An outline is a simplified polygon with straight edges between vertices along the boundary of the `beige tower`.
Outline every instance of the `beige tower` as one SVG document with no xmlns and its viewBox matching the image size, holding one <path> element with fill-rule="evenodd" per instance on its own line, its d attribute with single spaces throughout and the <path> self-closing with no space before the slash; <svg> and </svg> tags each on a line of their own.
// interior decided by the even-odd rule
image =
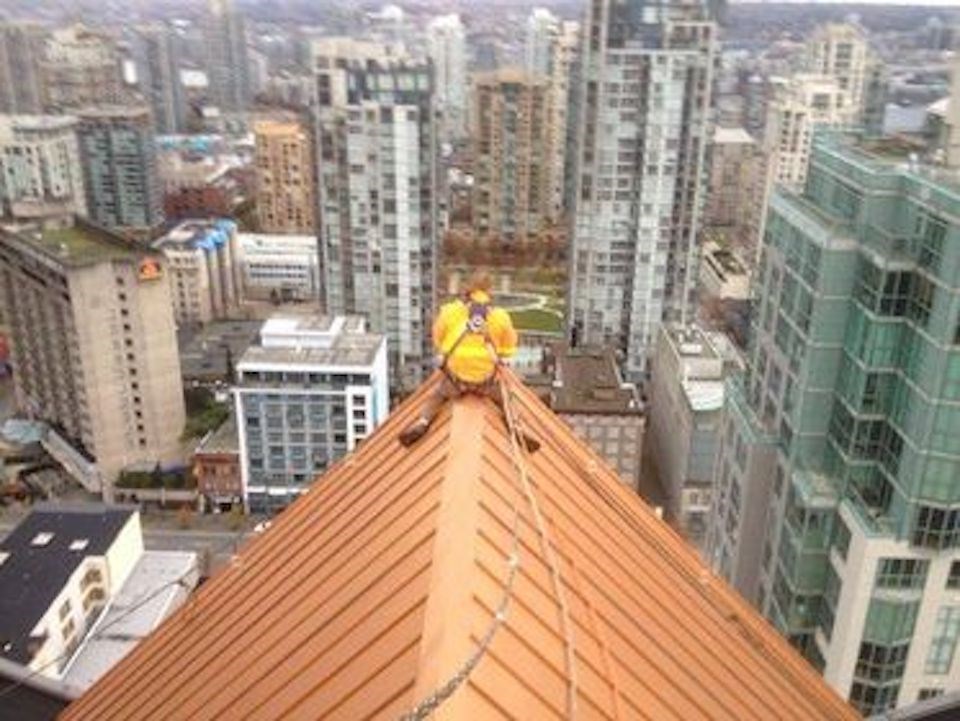
<svg viewBox="0 0 960 721">
<path fill-rule="evenodd" d="M 261 231 L 269 233 L 310 234 L 315 232 L 315 204 L 316 200 L 312 145 L 309 132 L 299 122 L 264 121 L 255 126 L 256 149 L 255 154 L 256 182 L 256 200 Z"/>
<path fill-rule="evenodd" d="M 551 175 L 554 170 L 551 124 L 553 120 L 550 83 L 546 78 L 511 69 L 476 75 L 474 79 L 473 126 L 474 183 L 473 200 L 474 227 L 477 234 L 509 243 L 522 243 L 546 228 L 556 219 L 556 208 L 553 202 Z"/>
<path fill-rule="evenodd" d="M 133 464 L 180 462 L 178 441 L 186 420 L 169 282 L 160 256 L 146 252 L 115 235 L 78 219 L 72 227 L 56 229 L 0 229 L 0 301 L 6 307 L 10 330 L 17 402 L 20 408 L 34 418 L 48 421 L 81 457 L 93 462 L 106 499 L 112 498 L 112 484 L 120 470 Z"/>
</svg>

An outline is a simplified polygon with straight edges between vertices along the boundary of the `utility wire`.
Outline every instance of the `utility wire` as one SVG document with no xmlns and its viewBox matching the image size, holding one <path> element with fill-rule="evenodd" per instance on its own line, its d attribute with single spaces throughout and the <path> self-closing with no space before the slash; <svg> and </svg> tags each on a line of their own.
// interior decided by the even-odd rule
<svg viewBox="0 0 960 721">
<path fill-rule="evenodd" d="M 84 643 L 103 638 L 106 631 L 151 601 L 172 586 L 180 585 L 186 587 L 185 582 L 195 571 L 199 571 L 199 553 L 197 558 L 186 571 L 176 578 L 160 586 L 137 601 L 124 609 L 122 613 L 83 639 Z M 72 655 L 75 650 L 66 650 L 53 659 L 37 668 L 22 678 L 15 681 L 0 689 L 0 699 L 4 698 L 42 674 L 49 668 Z M 239 531 L 221 545 L 211 551 L 211 556 L 219 553 L 234 545 L 243 535 L 244 531 Z"/>
</svg>

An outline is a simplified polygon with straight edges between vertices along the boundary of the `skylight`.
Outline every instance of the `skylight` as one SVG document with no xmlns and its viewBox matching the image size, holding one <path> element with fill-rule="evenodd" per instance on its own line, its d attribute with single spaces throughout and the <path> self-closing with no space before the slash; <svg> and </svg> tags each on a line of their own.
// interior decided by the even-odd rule
<svg viewBox="0 0 960 721">
<path fill-rule="evenodd" d="M 36 546 L 45 546 L 49 544 L 53 539 L 55 534 L 51 532 L 40 532 L 31 540 L 31 545 Z"/>
<path fill-rule="evenodd" d="M 70 543 L 69 550 L 74 551 L 79 551 L 83 550 L 87 547 L 89 543 L 89 539 L 75 539 Z"/>
</svg>

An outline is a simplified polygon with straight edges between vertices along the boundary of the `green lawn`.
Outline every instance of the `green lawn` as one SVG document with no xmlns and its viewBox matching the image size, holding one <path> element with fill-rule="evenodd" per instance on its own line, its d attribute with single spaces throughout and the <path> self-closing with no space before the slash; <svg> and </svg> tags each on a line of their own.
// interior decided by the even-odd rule
<svg viewBox="0 0 960 721">
<path fill-rule="evenodd" d="M 516 311 L 509 313 L 517 330 L 528 330 L 560 333 L 563 329 L 561 316 L 544 310 L 537 309 L 529 310 Z"/>
</svg>

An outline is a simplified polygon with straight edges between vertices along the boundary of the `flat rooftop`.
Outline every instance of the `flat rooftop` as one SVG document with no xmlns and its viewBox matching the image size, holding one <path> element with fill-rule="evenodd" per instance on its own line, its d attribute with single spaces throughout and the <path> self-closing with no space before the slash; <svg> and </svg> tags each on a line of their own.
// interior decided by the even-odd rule
<svg viewBox="0 0 960 721">
<path fill-rule="evenodd" d="M 214 220 L 187 220 L 178 225 L 153 243 L 153 247 L 158 249 L 195 250 L 199 249 L 210 250 L 223 246 L 227 241 L 230 234 L 236 227 L 233 222 L 224 218 Z"/>
<path fill-rule="evenodd" d="M 145 251 L 133 243 L 120 236 L 77 219 L 75 226 L 53 229 L 30 228 L 25 226 L 0 228 L 0 239 L 8 235 L 66 267 L 77 267 L 115 260 L 134 260 L 145 255 Z"/>
<path fill-rule="evenodd" d="M 63 679 L 71 687 L 87 689 L 123 658 L 185 600 L 191 589 L 196 586 L 199 578 L 198 558 L 196 553 L 179 551 L 145 551 L 137 562 L 124 584 L 114 596 L 71 662 Z M 99 628 L 109 628 L 108 632 L 97 634 Z"/>
<path fill-rule="evenodd" d="M 363 367 L 372 365 L 380 348 L 385 342 L 384 336 L 376 334 L 364 334 L 360 335 L 338 335 L 331 346 L 326 348 L 312 347 L 272 347 L 252 346 L 245 352 L 237 365 L 240 370 L 253 370 L 258 366 L 299 366 L 306 365 Z"/>
<path fill-rule="evenodd" d="M 617 414 L 640 414 L 641 410 L 634 387 L 624 385 L 617 369 L 616 359 L 610 349 L 588 346 L 571 348 L 563 343 L 552 346 L 554 362 L 553 382 L 550 389 L 548 403 L 556 413 Z"/>
<path fill-rule="evenodd" d="M 206 453 L 210 454 L 219 453 L 235 453 L 239 451 L 239 441 L 236 418 L 232 412 L 225 422 L 203 440 L 196 450 L 197 453 Z"/>
<path fill-rule="evenodd" d="M 225 380 L 227 369 L 227 347 L 234 361 L 240 358 L 251 345 L 257 342 L 258 334 L 262 325 L 262 321 L 231 320 L 233 321 L 217 321 L 207 324 L 201 329 L 181 329 L 178 333 L 178 345 L 182 377 L 186 380 L 210 381 L 217 379 Z"/>
</svg>

